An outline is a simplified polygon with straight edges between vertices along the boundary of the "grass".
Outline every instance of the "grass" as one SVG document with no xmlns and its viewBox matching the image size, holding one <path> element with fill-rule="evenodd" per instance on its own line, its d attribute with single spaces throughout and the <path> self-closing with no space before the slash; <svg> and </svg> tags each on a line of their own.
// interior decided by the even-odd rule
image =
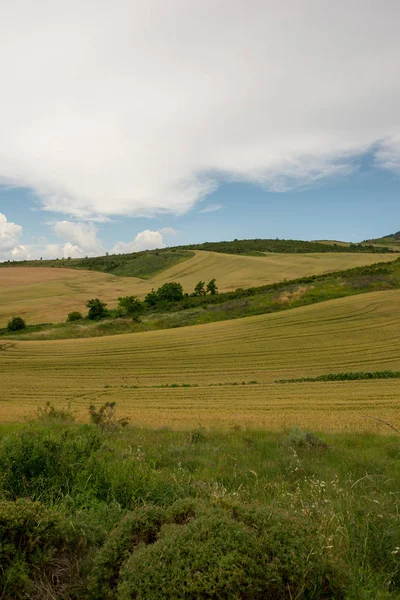
<svg viewBox="0 0 400 600">
<path fill-rule="evenodd" d="M 0 326 L 6 326 L 9 319 L 16 315 L 22 316 L 28 324 L 35 325 L 45 322 L 57 322 L 64 321 L 69 313 L 75 310 L 86 313 L 85 303 L 89 298 L 98 297 L 112 306 L 116 304 L 118 297 L 135 294 L 142 298 L 153 288 L 157 288 L 167 281 L 179 281 L 187 292 L 192 292 L 198 280 L 208 281 L 215 276 L 220 292 L 228 292 L 236 289 L 269 284 L 296 277 L 324 274 L 328 271 L 341 271 L 345 269 L 374 264 L 377 258 L 376 254 L 334 254 L 330 253 L 319 255 L 272 254 L 264 258 L 258 257 L 227 255 L 208 252 L 197 252 L 194 257 L 176 265 L 147 280 L 79 270 L 20 266 L 0 269 Z M 268 300 L 263 289 L 258 308 L 253 314 L 264 312 L 276 301 L 273 295 Z M 380 260 L 386 262 L 394 260 L 394 255 L 379 255 Z M 338 289 L 329 289 L 330 297 L 338 296 Z M 355 276 L 355 285 L 359 287 L 363 285 L 362 277 L 358 283 Z M 346 291 L 340 283 L 340 294 L 345 295 Z M 220 317 L 224 318 L 226 311 L 224 306 Z M 333 283 L 333 288 L 339 288 L 336 279 Z M 238 316 L 244 316 L 239 306 Z M 323 288 L 329 287 L 324 279 Z M 322 293 L 318 288 L 313 294 Z M 215 315 L 208 320 L 217 320 Z M 290 289 L 288 294 L 293 295 Z"/>
<path fill-rule="evenodd" d="M 187 431 L 155 430 L 131 427 L 102 432 L 92 425 L 79 425 L 48 419 L 22 425 L 0 425 L 0 541 L 7 541 L 7 552 L 2 558 L 1 582 L 3 598 L 44 597 L 77 599 L 138 597 L 168 599 L 173 588 L 175 598 L 186 598 L 188 581 L 192 587 L 191 598 L 216 597 L 222 599 L 241 598 L 273 600 L 342 598 L 348 600 L 387 600 L 400 597 L 399 520 L 400 437 L 392 435 L 329 434 L 297 429 L 274 433 L 250 429 L 240 424 L 225 432 L 196 427 Z M 50 554 L 31 551 L 40 546 L 47 548 Z M 207 586 L 223 586 L 210 591 Z"/>
<path fill-rule="evenodd" d="M 85 418 L 87 404 L 116 401 L 122 416 L 130 417 L 132 423 L 160 427 L 191 428 L 195 424 L 228 428 L 236 424 L 278 430 L 285 426 L 334 431 L 382 431 L 385 427 L 369 417 L 379 417 L 399 428 L 398 383 L 395 379 L 296 383 L 286 386 L 278 385 L 275 380 L 317 376 L 323 373 L 400 370 L 400 339 L 397 333 L 400 312 L 400 290 L 389 290 L 357 295 L 276 313 L 191 327 L 86 339 L 26 342 L 17 340 L 15 347 L 0 353 L 0 379 L 2 383 L 0 421 L 19 421 L 47 401 L 73 406 L 79 419 Z M 250 385 L 226 385 L 241 381 L 258 383 Z M 183 383 L 194 387 L 171 387 Z"/>
</svg>

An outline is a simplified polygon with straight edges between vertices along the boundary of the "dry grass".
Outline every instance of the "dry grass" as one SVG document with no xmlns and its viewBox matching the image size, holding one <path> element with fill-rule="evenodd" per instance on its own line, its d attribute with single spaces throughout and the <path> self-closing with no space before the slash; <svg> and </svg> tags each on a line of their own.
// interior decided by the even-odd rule
<svg viewBox="0 0 400 600">
<path fill-rule="evenodd" d="M 199 280 L 207 281 L 216 277 L 220 291 L 227 291 L 242 287 L 249 287 L 307 275 L 316 274 L 384 261 L 394 260 L 395 256 L 388 254 L 379 255 L 373 254 L 340 253 L 310 254 L 268 254 L 264 257 L 241 256 L 201 251 L 197 251 L 194 257 L 167 270 L 147 280 L 119 277 L 103 273 L 56 268 L 26 267 L 4 268 L 0 269 L 0 327 L 5 325 L 10 318 L 15 315 L 21 316 L 30 324 L 45 322 L 57 322 L 65 320 L 68 313 L 74 310 L 85 312 L 85 303 L 89 298 L 98 297 L 112 306 L 116 304 L 118 296 L 135 294 L 142 298 L 153 288 L 156 288 L 168 281 L 180 281 L 187 292 L 191 292 Z"/>
<path fill-rule="evenodd" d="M 215 427 L 243 426 L 276 429 L 298 425 L 303 428 L 331 431 L 385 431 L 385 427 L 367 416 L 374 416 L 387 421 L 400 428 L 398 380 L 384 380 L 302 383 L 285 386 L 275 383 L 277 379 L 319 375 L 328 372 L 400 369 L 400 290 L 366 294 L 299 308 L 285 312 L 186 328 L 89 339 L 37 342 L 18 342 L 16 347 L 0 354 L 0 378 L 1 384 L 0 421 L 18 421 L 49 400 L 59 408 L 71 403 L 79 419 L 86 420 L 88 404 L 116 400 L 120 416 L 129 416 L 133 423 L 158 427 L 169 426 L 182 428 L 200 425 Z M 196 387 L 160 388 L 151 386 L 176 384 L 191 384 Z M 257 384 L 231 385 L 255 380 Z"/>
</svg>

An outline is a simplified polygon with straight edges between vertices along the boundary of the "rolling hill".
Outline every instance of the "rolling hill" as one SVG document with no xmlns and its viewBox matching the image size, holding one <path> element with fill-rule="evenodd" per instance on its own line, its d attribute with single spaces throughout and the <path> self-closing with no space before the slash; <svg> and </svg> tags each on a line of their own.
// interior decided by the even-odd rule
<svg viewBox="0 0 400 600">
<path fill-rule="evenodd" d="M 185 292 L 192 292 L 198 280 L 208 281 L 215 277 L 220 291 L 229 291 L 241 287 L 250 287 L 309 275 L 318 274 L 381 262 L 394 260 L 396 256 L 392 254 L 356 253 L 324 253 L 288 254 L 270 253 L 260 256 L 244 256 L 202 251 L 195 251 L 193 255 L 186 260 L 180 260 L 165 270 L 147 278 L 123 277 L 95 271 L 39 266 L 41 262 L 35 262 L 35 267 L 20 265 L 0 269 L 0 327 L 5 325 L 13 315 L 23 316 L 30 324 L 64 321 L 69 312 L 74 310 L 85 311 L 85 303 L 89 298 L 98 297 L 111 305 L 115 304 L 119 296 L 135 294 L 142 298 L 152 289 L 170 281 L 179 281 L 183 286 Z"/>
<path fill-rule="evenodd" d="M 400 422 L 398 380 L 345 381 L 287 384 L 276 383 L 277 379 L 320 375 L 331 372 L 391 369 L 400 371 L 400 339 L 398 332 L 400 313 L 400 290 L 369 293 L 294 309 L 286 312 L 178 329 L 80 340 L 20 342 L 0 356 L 0 377 L 2 384 L 0 421 L 18 421 L 49 400 L 59 406 L 71 403 L 79 419 L 86 419 L 88 404 L 116 401 L 121 415 L 129 416 L 134 424 L 185 428 L 198 424 L 214 427 L 231 427 L 235 425 L 272 429 L 296 426 L 324 431 L 379 430 L 383 427 L 371 417 L 386 420 L 399 428 Z"/>
</svg>

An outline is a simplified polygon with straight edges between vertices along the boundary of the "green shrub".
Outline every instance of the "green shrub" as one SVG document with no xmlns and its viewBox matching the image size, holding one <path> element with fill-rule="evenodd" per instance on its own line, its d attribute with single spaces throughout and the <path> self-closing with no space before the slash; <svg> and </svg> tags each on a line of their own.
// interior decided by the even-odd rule
<svg viewBox="0 0 400 600">
<path fill-rule="evenodd" d="M 92 403 L 89 407 L 89 412 L 90 418 L 92 423 L 100 427 L 100 429 L 105 430 L 111 431 L 128 425 L 129 418 L 127 417 L 116 419 L 116 402 L 105 402 L 98 410 Z"/>
<path fill-rule="evenodd" d="M 72 322 L 80 320 L 83 318 L 82 314 L 78 311 L 74 311 L 70 313 L 69 312 L 67 319 L 68 322 Z"/>
<path fill-rule="evenodd" d="M 345 597 L 346 567 L 323 550 L 323 542 L 312 522 L 303 515 L 289 514 L 285 511 L 227 503 L 221 504 L 187 498 L 177 502 L 167 510 L 149 506 L 126 515 L 112 533 L 96 558 L 89 587 L 92 596 L 100 600 L 125 600 L 137 598 L 156 600 L 198 598 L 280 600 L 294 598 L 324 599 L 333 598 L 339 600 Z"/>
<path fill-rule="evenodd" d="M 17 331 L 22 330 L 26 328 L 26 322 L 20 317 L 14 317 L 8 322 L 7 329 L 10 331 Z"/>
<path fill-rule="evenodd" d="M 109 535 L 104 545 L 97 555 L 93 565 L 89 582 L 89 590 L 91 597 L 100 600 L 112 600 L 117 598 L 116 592 L 119 579 L 119 573 L 122 565 L 129 557 L 134 548 L 141 544 L 150 544 L 154 542 L 162 524 L 166 520 L 165 511 L 161 508 L 150 505 L 139 508 L 125 516 Z"/>
<path fill-rule="evenodd" d="M 71 411 L 70 407 L 62 409 L 61 408 L 57 408 L 48 401 L 43 408 L 41 407 L 37 408 L 37 413 L 39 420 L 46 421 L 53 421 L 74 422 L 75 420 L 74 416 Z"/>
<path fill-rule="evenodd" d="M 15 501 L 0 501 L 0 582 L 1 598 L 17 600 L 28 598 L 66 598 L 68 590 L 77 583 L 78 571 L 78 559 L 83 542 L 68 520 L 38 502 L 22 499 Z"/>
</svg>

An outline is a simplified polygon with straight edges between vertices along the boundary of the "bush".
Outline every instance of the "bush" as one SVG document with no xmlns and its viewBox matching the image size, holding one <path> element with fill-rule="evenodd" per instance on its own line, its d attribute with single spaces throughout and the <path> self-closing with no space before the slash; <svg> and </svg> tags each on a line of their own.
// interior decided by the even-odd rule
<svg viewBox="0 0 400 600">
<path fill-rule="evenodd" d="M 227 503 L 223 505 L 192 499 L 180 500 L 167 510 L 149 506 L 127 515 L 115 529 L 98 555 L 95 563 L 90 590 L 98 600 L 127 600 L 138 598 L 145 600 L 165 600 L 173 595 L 175 599 L 199 598 L 280 600 L 292 598 L 343 599 L 346 579 L 346 568 L 323 550 L 323 544 L 312 522 L 303 515 L 290 517 L 287 512 L 257 507 L 248 507 Z"/>
<path fill-rule="evenodd" d="M 74 587 L 79 573 L 77 568 L 79 552 L 82 547 L 81 539 L 68 520 L 38 502 L 23 499 L 15 501 L 0 501 L 0 581 L 1 597 L 16 600 L 28 598 L 65 598 L 73 583 Z"/>
<path fill-rule="evenodd" d="M 162 524 L 165 520 L 165 511 L 161 508 L 150 505 L 137 509 L 133 512 L 126 515 L 114 529 L 108 537 L 104 545 L 95 558 L 88 587 L 92 598 L 100 600 L 112 600 L 117 597 L 116 593 L 120 570 L 124 562 L 129 558 L 132 548 L 142 543 L 149 544 L 155 541 Z"/>
<path fill-rule="evenodd" d="M 133 296 L 119 297 L 118 300 L 119 304 L 118 308 L 125 314 L 136 316 L 140 314 L 144 310 L 144 306 L 142 302 L 136 298 L 138 297 L 131 295 Z"/>
<path fill-rule="evenodd" d="M 72 322 L 80 320 L 83 318 L 82 314 L 78 311 L 74 311 L 70 313 L 69 312 L 67 319 L 68 322 Z"/>
<path fill-rule="evenodd" d="M 92 403 L 89 407 L 89 413 L 91 422 L 96 425 L 100 427 L 100 429 L 109 431 L 124 427 L 128 425 L 129 418 L 127 417 L 116 419 L 116 402 L 106 402 L 97 410 L 95 406 Z"/>
<path fill-rule="evenodd" d="M 14 317 L 8 322 L 7 329 L 10 331 L 17 331 L 22 330 L 26 328 L 26 322 L 20 317 Z"/>
</svg>

